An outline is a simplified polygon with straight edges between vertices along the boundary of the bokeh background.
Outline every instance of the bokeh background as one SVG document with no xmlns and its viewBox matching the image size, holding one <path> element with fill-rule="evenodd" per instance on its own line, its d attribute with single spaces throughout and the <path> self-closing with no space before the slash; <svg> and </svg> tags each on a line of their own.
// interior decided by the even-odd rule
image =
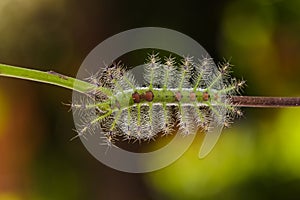
<svg viewBox="0 0 300 200">
<path fill-rule="evenodd" d="M 225 130 L 213 152 L 203 160 L 198 159 L 199 142 L 195 144 L 176 162 L 161 170 L 146 174 L 129 174 L 113 170 L 101 164 L 89 154 L 79 140 L 69 141 L 75 134 L 72 114 L 62 102 L 68 103 L 71 99 L 71 91 L 53 86 L 20 80 L 0 77 L 0 200 L 12 200 L 35 199 L 39 200 L 92 199 L 256 199 L 300 199 L 300 108 L 275 109 L 251 108 L 243 109 L 244 117 L 236 120 L 230 128 Z M 161 1 L 47 0 L 0 0 L 0 62 L 20 66 L 42 70 L 53 70 L 63 74 L 74 76 L 85 56 L 100 42 L 117 33 L 133 28 L 148 26 L 155 26 L 173 29 L 188 35 L 200 43 L 217 62 L 229 58 L 233 66 L 233 76 L 247 80 L 247 87 L 243 90 L 246 95 L 300 96 L 300 0 L 259 0 Z"/>
</svg>

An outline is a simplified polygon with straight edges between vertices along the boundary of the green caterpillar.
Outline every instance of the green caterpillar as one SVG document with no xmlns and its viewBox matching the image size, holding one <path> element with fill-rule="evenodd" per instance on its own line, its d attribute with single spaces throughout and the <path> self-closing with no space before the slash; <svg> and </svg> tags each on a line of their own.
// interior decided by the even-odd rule
<svg viewBox="0 0 300 200">
<path fill-rule="evenodd" d="M 78 131 L 78 136 L 83 136 L 88 132 L 92 131 L 100 127 L 104 134 L 105 144 L 109 145 L 113 145 L 115 138 L 121 136 L 124 140 L 137 141 L 145 141 L 153 139 L 159 132 L 164 135 L 171 134 L 178 125 L 178 133 L 184 135 L 195 134 L 200 129 L 210 132 L 212 128 L 227 126 L 236 113 L 240 113 L 230 101 L 230 96 L 237 93 L 245 82 L 230 78 L 229 74 L 230 68 L 229 62 L 224 63 L 217 68 L 212 59 L 206 58 L 195 61 L 190 57 L 185 57 L 177 64 L 174 57 L 167 57 L 162 60 L 157 54 L 150 54 L 144 66 L 143 85 L 137 84 L 133 75 L 130 71 L 126 71 L 124 67 L 120 64 L 114 64 L 95 74 L 87 79 L 90 83 L 94 84 L 96 88 L 87 93 L 85 98 L 76 103 L 72 103 L 72 108 L 81 111 L 82 119 L 82 123 L 81 127 Z"/>
</svg>

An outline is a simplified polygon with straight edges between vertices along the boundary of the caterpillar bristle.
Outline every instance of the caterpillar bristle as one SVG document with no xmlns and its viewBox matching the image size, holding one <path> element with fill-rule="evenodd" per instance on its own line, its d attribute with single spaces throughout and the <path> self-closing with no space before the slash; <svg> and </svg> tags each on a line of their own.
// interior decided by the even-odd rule
<svg viewBox="0 0 300 200">
<path fill-rule="evenodd" d="M 198 127 L 197 129 L 197 125 L 195 122 L 194 117 L 196 116 L 193 110 L 188 106 L 183 106 L 179 104 L 179 108 L 178 111 L 177 116 L 179 120 L 178 127 L 179 125 L 179 134 L 185 135 L 196 134 Z"/>
<path fill-rule="evenodd" d="M 117 143 L 115 142 L 119 140 L 113 135 L 115 134 L 109 133 L 99 138 L 103 141 L 99 144 L 102 145 L 107 146 L 106 152 L 105 152 L 106 154 L 108 150 L 113 147 L 116 147 L 115 143 Z"/>
<path fill-rule="evenodd" d="M 77 134 L 71 138 L 70 139 L 69 141 L 72 141 L 79 137 L 84 137 L 84 135 L 79 132 L 78 131 L 74 129 L 74 130 Z M 85 138 L 86 140 L 86 137 Z"/>
<path fill-rule="evenodd" d="M 175 57 L 173 57 L 170 55 L 169 57 L 165 57 L 164 62 L 165 60 L 165 62 L 159 73 L 160 73 L 159 81 L 160 79 L 161 81 L 159 87 L 164 89 L 171 88 L 175 88 L 176 86 L 177 81 L 178 77 L 178 73 L 175 66 Z"/>
<path fill-rule="evenodd" d="M 150 54 L 149 54 L 145 64 L 145 71 L 144 76 L 145 84 L 149 85 L 149 88 L 158 87 L 159 84 L 160 86 L 160 81 L 159 83 L 160 77 L 161 59 L 159 58 L 158 53 L 154 54 L 154 53 Z"/>
<path fill-rule="evenodd" d="M 239 81 L 230 77 L 231 69 L 231 65 L 226 61 L 216 67 L 214 61 L 210 58 L 204 57 L 195 61 L 192 57 L 187 56 L 182 58 L 180 62 L 176 62 L 177 59 L 171 55 L 163 59 L 159 57 L 158 53 L 149 54 L 144 65 L 143 84 L 137 82 L 134 75 L 120 62 L 107 65 L 100 71 L 85 79 L 97 87 L 88 92 L 83 98 L 73 102 L 69 105 L 73 110 L 77 110 L 80 116 L 83 120 L 78 132 L 78 137 L 90 133 L 94 134 L 99 129 L 104 133 L 105 139 L 103 143 L 111 147 L 117 137 L 123 141 L 134 142 L 148 142 L 155 139 L 159 132 L 163 136 L 171 134 L 175 131 L 177 125 L 179 134 L 185 135 L 196 134 L 199 129 L 209 132 L 216 127 L 229 126 L 234 118 L 242 114 L 230 101 L 230 96 L 239 92 L 245 84 L 244 80 Z"/>
</svg>

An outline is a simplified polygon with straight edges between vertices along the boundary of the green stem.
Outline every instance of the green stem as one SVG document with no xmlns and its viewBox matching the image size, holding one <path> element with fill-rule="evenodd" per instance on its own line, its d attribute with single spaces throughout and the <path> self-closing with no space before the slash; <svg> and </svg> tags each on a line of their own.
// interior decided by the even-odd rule
<svg viewBox="0 0 300 200">
<path fill-rule="evenodd" d="M 30 69 L 23 68 L 2 64 L 0 64 L 0 76 L 3 76 L 16 78 L 34 81 L 44 83 L 50 84 L 77 91 L 81 93 L 85 93 L 89 91 L 94 88 L 95 88 L 95 86 L 87 82 L 63 75 L 53 71 L 47 71 L 47 72 Z"/>
</svg>

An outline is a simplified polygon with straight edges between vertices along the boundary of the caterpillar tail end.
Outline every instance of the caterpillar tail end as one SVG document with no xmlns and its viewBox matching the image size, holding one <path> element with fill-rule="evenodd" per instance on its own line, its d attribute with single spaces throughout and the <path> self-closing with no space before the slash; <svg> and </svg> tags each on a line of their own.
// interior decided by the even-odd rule
<svg viewBox="0 0 300 200">
<path fill-rule="evenodd" d="M 222 126 L 218 125 L 220 126 L 215 126 L 211 131 L 207 132 L 203 142 L 200 148 L 199 154 L 198 155 L 199 159 L 203 159 L 204 158 L 212 151 L 218 140 L 222 132 L 223 126 Z"/>
</svg>

